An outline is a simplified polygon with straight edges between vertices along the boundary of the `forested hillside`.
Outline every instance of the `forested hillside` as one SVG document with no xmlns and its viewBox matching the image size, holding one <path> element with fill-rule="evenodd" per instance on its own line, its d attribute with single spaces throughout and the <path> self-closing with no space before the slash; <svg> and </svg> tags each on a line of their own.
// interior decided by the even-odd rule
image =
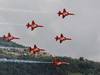
<svg viewBox="0 0 100 75">
<path fill-rule="evenodd" d="M 57 58 L 64 60 L 62 61 L 66 61 L 70 63 L 69 65 L 63 65 L 56 67 L 51 64 L 35 64 L 37 63 L 32 64 L 18 63 L 0 63 L 0 75 L 100 75 L 100 63 L 91 61 L 88 60 L 83 58 L 83 57 L 78 58 L 80 59 L 73 59 L 69 57 L 59 57 Z M 34 58 L 30 60 L 34 60 L 47 61 L 45 62 L 49 61 L 52 61 L 52 57 L 44 57 L 46 58 L 40 57 L 36 57 L 38 58 Z"/>
</svg>

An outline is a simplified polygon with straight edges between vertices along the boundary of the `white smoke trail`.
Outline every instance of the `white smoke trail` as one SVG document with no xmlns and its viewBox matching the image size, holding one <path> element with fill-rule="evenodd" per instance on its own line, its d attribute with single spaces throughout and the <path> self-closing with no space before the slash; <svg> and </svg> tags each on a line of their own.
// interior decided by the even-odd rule
<svg viewBox="0 0 100 75">
<path fill-rule="evenodd" d="M 0 62 L 9 62 L 22 63 L 32 63 L 45 64 L 49 64 L 53 62 L 46 62 L 36 61 L 26 60 L 22 60 L 14 59 L 10 59 L 2 58 L 1 60 L 0 58 Z"/>
</svg>

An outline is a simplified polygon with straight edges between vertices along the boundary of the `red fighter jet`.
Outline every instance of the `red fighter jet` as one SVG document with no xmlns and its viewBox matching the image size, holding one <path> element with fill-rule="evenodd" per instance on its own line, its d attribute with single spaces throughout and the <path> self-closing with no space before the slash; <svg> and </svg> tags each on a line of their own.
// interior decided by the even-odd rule
<svg viewBox="0 0 100 75">
<path fill-rule="evenodd" d="M 65 37 L 62 33 L 60 36 L 56 36 L 55 38 L 57 42 L 59 40 L 61 44 L 63 41 L 69 40 L 73 40 L 70 38 Z"/>
<path fill-rule="evenodd" d="M 52 62 L 53 65 L 55 66 L 59 66 L 65 64 L 70 64 L 70 63 L 62 61 L 58 59 L 54 59 Z"/>
<path fill-rule="evenodd" d="M 44 27 L 44 26 L 36 24 L 34 21 L 34 19 L 31 24 L 29 23 L 27 23 L 26 27 L 28 28 L 26 29 L 31 28 L 31 32 L 32 31 L 36 28 L 40 27 Z"/>
<path fill-rule="evenodd" d="M 72 15 L 76 15 L 73 13 L 69 13 L 71 12 L 66 11 L 66 9 L 63 9 L 62 13 L 60 10 L 57 14 L 59 15 L 57 16 L 62 16 L 63 20 L 66 16 Z"/>
<path fill-rule="evenodd" d="M 35 44 L 34 47 L 34 48 L 29 47 L 29 52 L 33 54 L 39 53 L 41 51 L 46 51 L 43 49 L 38 48 Z"/>
<path fill-rule="evenodd" d="M 15 39 L 19 39 L 19 38 L 12 36 L 9 32 L 7 36 L 5 35 L 4 34 L 2 38 L 7 41 L 9 41 L 7 42 L 11 41 Z"/>
</svg>

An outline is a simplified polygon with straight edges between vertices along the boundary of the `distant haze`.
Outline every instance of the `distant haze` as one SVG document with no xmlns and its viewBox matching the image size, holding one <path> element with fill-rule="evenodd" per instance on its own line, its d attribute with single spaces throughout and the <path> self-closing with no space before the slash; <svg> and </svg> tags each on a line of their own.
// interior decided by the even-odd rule
<svg viewBox="0 0 100 75">
<path fill-rule="evenodd" d="M 28 46 L 32 46 L 35 44 L 40 47 L 45 49 L 49 52 L 55 55 L 66 56 L 77 58 L 81 56 L 91 60 L 100 61 L 100 1 L 98 0 L 0 0 L 0 36 L 9 32 L 13 33 L 12 34 L 21 38 L 20 40 L 14 40 L 15 42 Z M 46 26 L 43 28 L 39 28 L 33 31 L 31 31 L 25 27 L 25 26 L 27 22 L 30 22 L 35 19 L 36 23 Z M 59 34 L 62 33 L 66 36 L 70 36 L 72 37 L 72 41 L 67 41 L 60 44 L 54 40 L 54 37 Z M 73 16 L 65 17 L 67 18 L 63 19 L 60 17 L 58 17 L 57 13 L 58 11 L 63 9 L 64 8 L 69 11 L 75 13 L 75 15 Z"/>
</svg>

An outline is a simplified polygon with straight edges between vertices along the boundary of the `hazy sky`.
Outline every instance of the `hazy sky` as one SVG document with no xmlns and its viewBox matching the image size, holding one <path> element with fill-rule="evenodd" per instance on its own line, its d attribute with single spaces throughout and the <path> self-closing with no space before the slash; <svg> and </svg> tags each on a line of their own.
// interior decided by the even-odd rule
<svg viewBox="0 0 100 75">
<path fill-rule="evenodd" d="M 74 58 L 82 56 L 89 59 L 93 60 L 100 61 L 100 28 L 100 24 L 100 1 L 98 0 L 0 0 L 0 36 L 9 32 L 13 33 L 12 34 L 17 36 L 21 38 L 20 40 L 14 40 L 18 43 L 28 46 L 32 46 L 35 44 L 36 44 L 40 47 L 45 49 L 51 53 L 56 54 L 54 55 L 70 56 Z M 39 28 L 33 31 L 27 30 L 25 26 L 25 24 L 28 22 L 32 22 L 30 21 L 34 20 L 39 24 L 41 24 L 45 26 L 44 28 Z M 73 40 L 71 41 L 67 41 L 61 44 L 60 44 L 54 40 L 54 37 L 59 34 L 62 33 L 66 36 L 71 36 Z M 58 11 L 64 9 L 62 8 L 66 8 L 66 10 L 68 10 L 76 14 L 77 15 L 67 17 L 64 19 L 63 20 L 60 16 L 59 18 L 57 14 Z"/>
</svg>

